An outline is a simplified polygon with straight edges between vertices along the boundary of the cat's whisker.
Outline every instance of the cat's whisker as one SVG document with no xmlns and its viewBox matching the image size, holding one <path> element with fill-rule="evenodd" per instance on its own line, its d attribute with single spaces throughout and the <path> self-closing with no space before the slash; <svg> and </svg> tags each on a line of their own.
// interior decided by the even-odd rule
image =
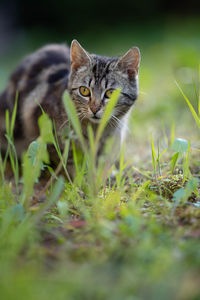
<svg viewBox="0 0 200 300">
<path fill-rule="evenodd" d="M 59 130 L 61 130 L 68 122 L 69 124 L 69 120 L 66 120 L 60 125 Z M 78 117 L 80 117 L 82 113 L 77 113 Z"/>
<path fill-rule="evenodd" d="M 85 114 L 80 120 L 81 123 L 86 117 Z"/>
<path fill-rule="evenodd" d="M 120 124 L 121 129 L 123 127 L 125 127 L 128 132 L 130 132 L 130 128 L 128 126 L 125 122 L 123 123 L 120 119 L 113 115 L 112 114 L 112 118 L 116 121 L 119 126 Z"/>
<path fill-rule="evenodd" d="M 60 131 L 69 121 L 70 120 L 65 120 L 61 125 L 59 128 Z"/>
<path fill-rule="evenodd" d="M 114 124 L 113 120 L 110 120 L 109 124 L 112 128 L 116 128 L 115 124 Z"/>
<path fill-rule="evenodd" d="M 112 115 L 112 117 L 116 122 L 117 124 L 123 126 L 124 124 L 120 121 L 122 120 L 119 120 L 116 116 Z"/>
<path fill-rule="evenodd" d="M 130 129 L 128 125 L 127 126 L 126 122 L 122 122 L 121 120 L 117 118 L 120 122 L 123 128 L 124 126 L 126 130 L 130 133 Z"/>
<path fill-rule="evenodd" d="M 113 126 L 111 127 L 118 128 L 118 124 L 117 119 L 116 121 L 113 117 L 112 119 L 112 115 L 109 123 Z"/>
<path fill-rule="evenodd" d="M 85 113 L 86 112 L 82 111 L 79 116 L 80 122 L 82 122 L 82 121 L 85 117 Z"/>
</svg>

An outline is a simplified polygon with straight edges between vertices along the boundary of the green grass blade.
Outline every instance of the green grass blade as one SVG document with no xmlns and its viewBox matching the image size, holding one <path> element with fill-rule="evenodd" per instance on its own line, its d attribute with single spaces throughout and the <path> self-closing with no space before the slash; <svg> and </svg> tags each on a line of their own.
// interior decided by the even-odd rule
<svg viewBox="0 0 200 300">
<path fill-rule="evenodd" d="M 74 141 L 72 141 L 72 145 L 73 157 L 73 161 L 75 168 L 76 175 L 80 174 L 79 173 L 79 162 L 78 158 L 77 149 L 76 149 Z"/>
<path fill-rule="evenodd" d="M 156 162 L 157 158 L 155 150 L 155 148 L 152 136 L 151 134 L 151 146 L 152 156 L 152 160 L 154 171 L 155 173 L 156 171 L 156 167 L 157 163 Z"/>
<path fill-rule="evenodd" d="M 2 184 L 4 181 L 5 180 L 4 175 L 4 170 L 5 172 L 4 167 L 3 160 L 1 152 L 1 149 L 0 151 L 0 183 Z"/>
<path fill-rule="evenodd" d="M 183 169 L 184 179 L 183 181 L 184 183 L 187 178 L 191 178 L 191 175 L 189 163 L 189 155 L 191 142 L 189 140 L 188 147 L 187 151 L 186 156 L 183 163 Z"/>
<path fill-rule="evenodd" d="M 179 154 L 179 152 L 175 153 L 172 157 L 170 162 L 171 172 L 173 175 L 174 170 L 178 160 Z"/>
<path fill-rule="evenodd" d="M 198 93 L 199 91 L 198 100 L 198 109 L 199 119 L 200 117 L 200 87 L 199 85 L 199 90 Z M 199 65 L 199 83 L 200 85 L 200 63 Z"/>
<path fill-rule="evenodd" d="M 171 135 L 170 144 L 172 147 L 173 142 L 174 144 L 175 136 L 175 123 L 173 122 L 171 126 Z"/>
<path fill-rule="evenodd" d="M 10 119 L 9 112 L 10 111 L 6 110 L 5 115 L 5 119 L 6 131 L 9 136 L 10 136 Z"/>
<path fill-rule="evenodd" d="M 17 111 L 18 97 L 18 92 L 16 92 L 16 95 L 14 107 L 12 113 L 11 121 L 10 130 L 11 138 L 13 138 L 14 127 L 16 118 Z"/>
<path fill-rule="evenodd" d="M 90 124 L 88 127 L 88 134 L 90 149 L 92 156 L 93 160 L 95 156 L 95 142 L 94 133 Z"/>
<path fill-rule="evenodd" d="M 17 188 L 19 177 L 19 169 L 18 158 L 14 143 L 13 142 L 10 137 L 6 134 L 5 136 L 8 141 L 9 145 L 10 145 L 10 149 L 9 154 L 11 164 L 14 176 L 16 180 L 16 186 Z"/>
<path fill-rule="evenodd" d="M 65 92 L 63 96 L 63 100 L 66 111 L 69 119 L 81 144 L 84 151 L 87 152 L 87 148 L 85 144 L 84 138 L 82 133 L 80 121 L 78 117 L 76 109 L 74 104 L 70 97 L 68 92 Z"/>
<path fill-rule="evenodd" d="M 161 156 L 169 149 L 167 148 L 165 149 L 160 153 L 159 158 L 161 158 Z"/>
<path fill-rule="evenodd" d="M 19 172 L 18 158 L 14 143 L 14 127 L 16 118 L 17 110 L 17 103 L 18 93 L 16 93 L 15 103 L 14 106 L 11 117 L 10 118 L 10 114 L 8 110 L 6 110 L 6 132 L 5 136 L 8 142 L 7 152 L 6 154 L 5 161 L 4 167 L 6 167 L 7 158 L 9 157 L 10 159 L 11 167 L 15 178 L 15 182 L 17 191 L 18 192 Z"/>
<path fill-rule="evenodd" d="M 193 116 L 198 127 L 200 128 L 200 119 L 197 114 L 195 110 L 187 97 L 184 93 L 183 91 L 177 82 L 175 81 L 176 84 L 180 91 L 187 103 Z"/>
<path fill-rule="evenodd" d="M 119 167 L 118 174 L 116 176 L 117 186 L 118 188 L 122 188 L 124 183 L 123 172 L 126 167 L 128 164 L 128 162 L 125 163 L 125 149 L 124 145 L 122 145 L 120 153 Z"/>
<path fill-rule="evenodd" d="M 113 93 L 110 99 L 110 100 L 106 106 L 103 116 L 101 120 L 101 122 L 97 130 L 96 140 L 96 144 L 97 146 L 99 142 L 105 128 L 109 120 L 113 110 L 119 98 L 121 90 L 120 89 L 116 89 Z"/>
<path fill-rule="evenodd" d="M 59 144 L 57 132 L 55 124 L 55 122 L 53 122 L 54 138 L 53 144 L 55 148 L 59 158 L 62 164 L 62 166 L 69 181 L 70 182 L 72 183 L 71 179 L 66 167 L 67 163 L 68 157 L 70 146 L 70 139 L 68 139 L 65 141 L 65 145 L 64 150 L 62 155 L 62 153 Z"/>
<path fill-rule="evenodd" d="M 192 79 L 194 90 L 195 96 L 197 100 L 198 103 L 198 93 L 197 86 L 196 86 L 194 78 Z"/>
</svg>

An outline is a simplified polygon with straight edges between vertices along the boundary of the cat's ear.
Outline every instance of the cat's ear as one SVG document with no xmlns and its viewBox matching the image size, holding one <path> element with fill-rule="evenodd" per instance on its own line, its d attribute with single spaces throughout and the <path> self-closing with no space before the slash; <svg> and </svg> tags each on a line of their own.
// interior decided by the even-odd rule
<svg viewBox="0 0 200 300">
<path fill-rule="evenodd" d="M 120 70 L 125 73 L 128 74 L 130 78 L 131 78 L 137 74 L 138 72 L 140 61 L 140 52 L 138 48 L 136 47 L 132 47 L 124 56 L 120 57 L 118 62 L 117 65 Z"/>
<path fill-rule="evenodd" d="M 73 40 L 71 44 L 71 54 L 70 52 L 71 58 L 71 63 L 72 69 L 76 70 L 82 67 L 90 64 L 91 59 L 89 55 L 78 42 L 77 40 Z"/>
</svg>

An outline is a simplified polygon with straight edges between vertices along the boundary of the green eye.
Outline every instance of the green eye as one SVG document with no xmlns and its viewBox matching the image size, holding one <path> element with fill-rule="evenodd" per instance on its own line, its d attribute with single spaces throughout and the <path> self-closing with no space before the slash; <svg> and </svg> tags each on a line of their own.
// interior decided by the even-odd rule
<svg viewBox="0 0 200 300">
<path fill-rule="evenodd" d="M 106 91 L 105 94 L 106 99 L 107 98 L 111 98 L 111 96 L 114 91 L 114 89 L 110 89 Z"/>
<path fill-rule="evenodd" d="M 84 86 L 81 86 L 79 89 L 80 94 L 85 97 L 91 96 L 90 95 L 90 89 Z"/>
</svg>

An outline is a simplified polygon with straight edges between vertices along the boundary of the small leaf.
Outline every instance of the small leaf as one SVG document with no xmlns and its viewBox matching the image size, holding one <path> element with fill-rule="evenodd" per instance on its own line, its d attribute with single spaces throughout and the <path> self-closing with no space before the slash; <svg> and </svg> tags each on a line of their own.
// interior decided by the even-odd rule
<svg viewBox="0 0 200 300">
<path fill-rule="evenodd" d="M 182 203 L 184 204 L 188 199 L 191 195 L 192 193 L 196 193 L 198 192 L 197 190 L 199 183 L 199 179 L 195 178 L 191 178 L 187 183 L 184 189 L 183 187 L 178 190 L 173 194 L 173 199 L 171 200 L 175 201 L 175 206 L 176 208 L 178 204 Z"/>
<path fill-rule="evenodd" d="M 188 181 L 188 182 L 186 186 L 188 193 L 188 194 L 196 191 L 198 187 L 199 183 L 199 179 L 194 177 L 192 178 Z"/>
<path fill-rule="evenodd" d="M 40 144 L 36 141 L 34 141 L 29 145 L 28 150 L 27 152 L 30 159 L 33 165 L 34 165 L 35 161 L 37 157 L 37 154 L 39 150 Z"/>
<path fill-rule="evenodd" d="M 188 148 L 188 141 L 184 139 L 179 138 L 175 140 L 172 146 L 172 147 L 176 152 L 183 153 L 187 152 Z"/>
<path fill-rule="evenodd" d="M 54 186 L 51 194 L 49 199 L 49 203 L 53 204 L 54 203 L 57 201 L 64 188 L 64 179 L 63 177 L 59 177 Z"/>
<path fill-rule="evenodd" d="M 172 157 L 170 162 L 171 168 L 171 173 L 173 173 L 177 162 L 179 156 L 179 152 L 175 153 Z"/>
<path fill-rule="evenodd" d="M 53 129 L 52 122 L 47 114 L 44 113 L 39 117 L 38 122 L 40 130 L 40 134 L 42 138 L 45 143 L 54 143 Z"/>
<path fill-rule="evenodd" d="M 183 198 L 184 200 L 185 194 L 185 189 L 183 188 L 178 189 L 173 195 L 173 199 L 171 199 L 175 202 L 176 206 L 180 203 Z"/>
<path fill-rule="evenodd" d="M 25 216 L 24 207 L 23 208 L 22 204 L 18 204 L 16 205 L 12 208 L 12 212 L 13 216 L 14 217 L 20 221 L 21 221 L 23 220 Z"/>
<path fill-rule="evenodd" d="M 68 205 L 67 201 L 63 201 L 59 200 L 57 204 L 58 210 L 61 217 L 62 218 L 64 219 L 64 217 L 65 219 L 68 212 Z"/>
<path fill-rule="evenodd" d="M 195 203 L 193 203 L 193 206 L 198 207 L 196 208 L 200 208 L 200 201 L 199 201 Z"/>
</svg>

